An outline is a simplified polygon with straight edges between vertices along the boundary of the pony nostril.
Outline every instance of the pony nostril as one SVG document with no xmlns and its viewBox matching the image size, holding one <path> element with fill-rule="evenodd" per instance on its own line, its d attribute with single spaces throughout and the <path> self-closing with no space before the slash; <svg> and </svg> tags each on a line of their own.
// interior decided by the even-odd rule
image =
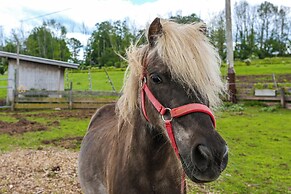
<svg viewBox="0 0 291 194">
<path fill-rule="evenodd" d="M 195 165 L 199 170 L 203 172 L 204 171 L 208 168 L 209 163 L 209 159 L 211 155 L 210 151 L 206 146 L 202 145 L 198 145 L 198 146 L 194 148 L 192 156 L 192 160 Z"/>
<path fill-rule="evenodd" d="M 227 156 L 228 154 L 228 146 L 226 144 L 225 149 L 225 151 L 223 155 L 223 158 Z"/>
<path fill-rule="evenodd" d="M 228 161 L 228 148 L 229 147 L 225 146 L 225 151 L 223 155 L 221 166 L 221 172 L 226 168 Z"/>
</svg>

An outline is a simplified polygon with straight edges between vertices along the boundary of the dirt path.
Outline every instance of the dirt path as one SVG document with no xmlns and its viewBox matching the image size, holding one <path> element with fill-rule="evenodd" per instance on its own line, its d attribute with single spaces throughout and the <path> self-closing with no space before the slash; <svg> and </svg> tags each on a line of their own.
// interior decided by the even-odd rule
<svg viewBox="0 0 291 194">
<path fill-rule="evenodd" d="M 80 186 L 77 177 L 77 161 L 78 153 L 76 152 L 54 148 L 46 148 L 43 150 L 17 150 L 0 154 L 0 193 L 18 194 L 26 193 L 49 194 L 53 193 L 58 194 L 81 193 Z"/>
<path fill-rule="evenodd" d="M 77 176 L 77 161 L 78 153 L 73 151 L 54 148 L 46 148 L 43 150 L 16 150 L 6 153 L 0 154 L 0 194 L 82 194 Z M 187 179 L 187 186 L 189 190 L 196 188 L 195 190 L 202 194 L 212 194 L 203 184 L 197 185 Z"/>
</svg>

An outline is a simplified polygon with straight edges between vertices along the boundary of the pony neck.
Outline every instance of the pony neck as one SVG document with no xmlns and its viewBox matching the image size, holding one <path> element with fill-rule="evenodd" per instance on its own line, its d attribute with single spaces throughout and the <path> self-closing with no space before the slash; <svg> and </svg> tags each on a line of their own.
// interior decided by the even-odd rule
<svg viewBox="0 0 291 194">
<path fill-rule="evenodd" d="M 144 155 L 146 157 L 150 155 L 152 155 L 151 157 L 147 157 L 151 160 L 155 158 L 160 158 L 156 156 L 155 155 L 161 156 L 159 155 L 164 155 L 160 157 L 164 158 L 165 154 L 172 154 L 171 145 L 167 140 L 163 134 L 161 132 L 163 129 L 158 128 L 152 125 L 147 121 L 146 120 L 140 110 L 137 117 L 135 120 L 135 123 L 132 124 L 132 145 L 136 148 L 141 148 L 140 152 L 149 152 Z"/>
<path fill-rule="evenodd" d="M 173 190 L 170 190 L 169 193 L 175 193 L 176 188 L 178 193 L 180 193 L 181 176 L 182 172 L 182 167 L 180 162 L 176 156 L 171 144 L 162 132 L 165 129 L 158 128 L 150 124 L 144 117 L 140 110 L 139 120 L 135 118 L 136 122 L 133 127 L 132 146 L 139 150 L 134 153 L 132 153 L 132 157 L 138 156 L 139 157 L 143 157 L 144 164 L 146 165 L 146 172 L 149 176 L 153 175 L 153 184 L 158 185 L 163 185 L 159 181 L 163 180 L 173 183 Z M 165 179 L 170 178 L 167 180 Z"/>
</svg>

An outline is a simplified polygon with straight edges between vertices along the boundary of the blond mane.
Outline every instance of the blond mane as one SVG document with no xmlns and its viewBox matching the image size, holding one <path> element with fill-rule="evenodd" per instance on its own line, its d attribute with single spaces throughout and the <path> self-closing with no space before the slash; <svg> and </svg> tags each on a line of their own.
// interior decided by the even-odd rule
<svg viewBox="0 0 291 194">
<path fill-rule="evenodd" d="M 201 94 L 202 98 L 208 99 L 211 108 L 214 109 L 221 103 L 220 94 L 224 93 L 224 85 L 221 79 L 220 72 L 220 59 L 216 50 L 209 42 L 206 36 L 200 31 L 204 27 L 204 23 L 188 24 L 178 24 L 174 22 L 166 20 L 161 20 L 163 31 L 163 35 L 158 38 L 155 48 L 150 50 L 147 57 L 152 57 L 156 52 L 166 65 L 167 64 L 173 78 L 178 81 L 186 87 Z M 143 57 L 148 48 L 148 45 L 139 46 L 135 45 L 132 45 L 127 52 L 128 69 L 125 75 L 124 84 L 122 90 L 123 94 L 117 102 L 117 109 L 118 113 L 123 119 L 130 120 L 132 114 L 139 106 L 139 90 L 143 67 L 142 66 Z"/>
</svg>

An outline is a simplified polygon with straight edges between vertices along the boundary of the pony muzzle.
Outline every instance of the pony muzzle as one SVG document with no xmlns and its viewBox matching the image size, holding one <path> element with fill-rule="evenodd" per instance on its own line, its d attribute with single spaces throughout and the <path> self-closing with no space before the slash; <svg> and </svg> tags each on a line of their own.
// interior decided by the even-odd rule
<svg viewBox="0 0 291 194">
<path fill-rule="evenodd" d="M 219 151 L 213 152 L 208 146 L 201 144 L 196 145 L 192 150 L 191 157 L 191 161 L 194 169 L 190 173 L 187 173 L 187 169 L 185 169 L 186 173 L 189 177 L 189 178 L 195 182 L 201 183 L 206 182 L 210 182 L 216 180 L 220 175 L 222 171 L 226 168 L 228 161 L 228 149 L 227 145 L 224 146 L 222 151 L 220 153 Z M 188 171 L 190 170 L 189 168 Z"/>
</svg>

